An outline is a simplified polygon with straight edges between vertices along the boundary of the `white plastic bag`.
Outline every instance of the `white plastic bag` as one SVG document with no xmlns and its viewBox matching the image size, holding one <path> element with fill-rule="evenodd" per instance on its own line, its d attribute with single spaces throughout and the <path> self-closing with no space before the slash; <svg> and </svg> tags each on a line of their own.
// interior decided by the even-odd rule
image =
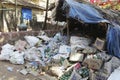
<svg viewBox="0 0 120 80">
<path fill-rule="evenodd" d="M 25 53 L 25 59 L 31 61 L 32 61 L 35 60 L 33 61 L 40 59 L 41 55 L 40 51 L 38 51 L 38 49 L 34 47 L 31 48 L 26 50 Z"/>
<path fill-rule="evenodd" d="M 91 40 L 87 38 L 83 37 L 73 36 L 70 38 L 70 44 L 73 45 L 81 45 L 88 46 L 90 44 Z"/>
<path fill-rule="evenodd" d="M 37 37 L 33 36 L 26 36 L 24 37 L 27 42 L 28 42 L 31 47 L 35 46 L 39 41 L 39 39 Z"/>
<path fill-rule="evenodd" d="M 115 69 L 113 73 L 111 74 L 107 80 L 120 80 L 120 67 L 116 69 Z"/>
<path fill-rule="evenodd" d="M 16 51 L 11 54 L 10 55 L 10 62 L 14 64 L 24 64 L 24 52 L 19 53 L 21 52 L 18 51 Z"/>
<path fill-rule="evenodd" d="M 10 54 L 13 53 L 14 47 L 15 46 L 8 44 L 4 44 L 6 45 L 2 46 L 2 48 L 0 56 L 0 60 L 9 60 L 10 58 Z"/>
<path fill-rule="evenodd" d="M 13 50 L 16 48 L 12 45 L 7 43 L 7 45 L 6 43 L 3 47 L 2 45 L 2 49 L 6 49 Z"/>
<path fill-rule="evenodd" d="M 13 50 L 7 49 L 3 49 L 1 52 L 0 56 L 0 60 L 9 60 L 10 58 L 10 54 L 13 53 Z"/>
<path fill-rule="evenodd" d="M 62 40 L 62 36 L 61 33 L 57 33 L 54 37 L 53 40 L 56 41 L 61 41 Z"/>
<path fill-rule="evenodd" d="M 60 46 L 59 51 L 59 53 L 64 53 L 68 54 L 72 51 L 71 50 L 70 46 L 65 45 L 61 45 L 63 46 Z"/>
</svg>

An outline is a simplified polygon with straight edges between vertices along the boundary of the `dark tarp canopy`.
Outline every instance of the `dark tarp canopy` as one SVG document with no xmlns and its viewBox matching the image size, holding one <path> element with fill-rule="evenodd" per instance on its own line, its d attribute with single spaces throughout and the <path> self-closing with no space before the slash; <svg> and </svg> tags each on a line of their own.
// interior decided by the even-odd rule
<svg viewBox="0 0 120 80">
<path fill-rule="evenodd" d="M 114 22 L 120 25 L 120 21 L 119 23 L 120 17 L 119 18 L 120 14 L 120 11 L 109 10 L 105 10 L 98 7 L 94 5 L 92 5 L 89 3 L 81 1 L 73 0 L 58 0 L 58 1 L 55 11 L 55 15 L 54 13 L 53 18 L 55 18 L 55 21 L 59 21 L 63 22 L 61 21 L 66 21 L 66 19 L 67 17 L 76 19 L 80 21 L 80 22 L 89 23 L 94 23 L 105 22 L 109 23 Z"/>
<path fill-rule="evenodd" d="M 94 8 L 88 4 L 86 4 L 74 1 L 75 0 L 66 0 L 66 1 L 70 8 L 69 9 L 69 14 L 68 12 L 69 17 L 83 21 L 85 23 L 94 23 L 107 22 L 108 24 L 108 21 L 102 17 L 102 15 Z"/>
</svg>

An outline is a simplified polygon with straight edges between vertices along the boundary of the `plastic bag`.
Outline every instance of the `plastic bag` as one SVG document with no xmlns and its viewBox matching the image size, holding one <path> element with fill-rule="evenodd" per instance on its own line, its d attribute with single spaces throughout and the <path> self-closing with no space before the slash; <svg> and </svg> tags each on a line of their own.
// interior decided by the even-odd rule
<svg viewBox="0 0 120 80">
<path fill-rule="evenodd" d="M 70 46 L 65 45 L 61 45 L 63 46 L 60 46 L 59 51 L 59 53 L 64 53 L 68 54 L 72 51 L 71 50 Z"/>
<path fill-rule="evenodd" d="M 34 61 L 40 59 L 41 55 L 40 51 L 38 51 L 38 49 L 34 47 L 31 48 L 26 50 L 25 53 L 25 59 L 30 61 Z"/>
<path fill-rule="evenodd" d="M 39 39 L 37 37 L 33 36 L 26 36 L 24 37 L 27 42 L 28 42 L 31 47 L 35 46 L 39 41 Z"/>
<path fill-rule="evenodd" d="M 19 53 L 21 52 L 17 51 L 15 51 L 17 52 L 12 52 L 14 53 L 10 54 L 10 62 L 14 64 L 24 64 L 24 52 Z"/>
<path fill-rule="evenodd" d="M 15 49 L 19 51 L 24 51 L 25 50 L 25 46 L 28 44 L 24 41 L 20 40 L 18 40 L 15 45 Z"/>
<path fill-rule="evenodd" d="M 0 56 L 0 60 L 9 60 L 10 58 L 10 54 L 13 53 L 14 47 L 15 46 L 8 44 L 4 44 L 6 45 L 2 46 L 2 50 Z"/>
<path fill-rule="evenodd" d="M 13 50 L 7 49 L 3 49 L 1 52 L 0 56 L 0 60 L 9 60 L 10 58 L 10 54 L 13 53 Z"/>
</svg>

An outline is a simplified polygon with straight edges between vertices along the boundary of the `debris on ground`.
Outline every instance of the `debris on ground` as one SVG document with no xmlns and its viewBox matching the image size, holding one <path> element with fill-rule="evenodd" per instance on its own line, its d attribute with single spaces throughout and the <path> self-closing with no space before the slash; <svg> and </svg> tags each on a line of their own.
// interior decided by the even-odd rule
<svg viewBox="0 0 120 80">
<path fill-rule="evenodd" d="M 113 57 L 113 56 L 107 54 L 106 51 L 100 50 L 101 49 L 104 47 L 100 48 L 94 46 L 94 43 L 92 43 L 92 39 L 84 37 L 75 36 L 71 36 L 69 45 L 68 42 L 69 42 L 66 36 L 61 35 L 61 33 L 57 33 L 54 37 L 49 37 L 45 34 L 43 34 L 36 36 L 27 36 L 23 37 L 26 39 L 17 41 L 16 40 L 14 45 L 7 43 L 6 44 L 2 46 L 2 48 L 0 56 L 0 60 L 5 60 L 10 61 L 12 64 L 17 65 L 15 64 L 24 65 L 18 72 L 23 75 L 25 76 L 28 74 L 30 74 L 34 76 L 38 76 L 40 75 L 47 76 L 48 79 L 43 79 L 42 76 L 40 80 L 80 80 L 89 80 L 87 79 L 94 80 L 105 80 L 108 78 L 109 80 L 113 80 L 112 77 L 116 75 L 114 74 L 118 74 L 120 65 L 119 61 L 120 61 L 117 57 Z M 13 67 L 7 67 L 7 70 L 11 72 L 13 71 Z M 120 78 L 116 79 L 118 80 Z"/>
</svg>

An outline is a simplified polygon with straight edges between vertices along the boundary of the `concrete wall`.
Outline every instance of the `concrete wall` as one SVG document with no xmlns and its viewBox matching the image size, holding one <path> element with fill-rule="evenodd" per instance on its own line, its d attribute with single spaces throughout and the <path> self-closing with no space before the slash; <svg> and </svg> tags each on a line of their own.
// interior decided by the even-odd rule
<svg viewBox="0 0 120 80">
<path fill-rule="evenodd" d="M 18 32 L 12 32 L 4 33 L 0 33 L 0 52 L 1 50 L 2 45 L 6 44 L 7 43 L 13 44 L 16 42 L 14 41 L 20 40 L 18 39 L 24 40 L 24 37 L 25 35 L 36 36 L 40 34 L 40 31 L 22 31 Z M 57 33 L 57 31 L 46 30 L 45 32 L 46 32 L 48 36 L 52 36 L 56 34 L 54 33 Z"/>
</svg>

